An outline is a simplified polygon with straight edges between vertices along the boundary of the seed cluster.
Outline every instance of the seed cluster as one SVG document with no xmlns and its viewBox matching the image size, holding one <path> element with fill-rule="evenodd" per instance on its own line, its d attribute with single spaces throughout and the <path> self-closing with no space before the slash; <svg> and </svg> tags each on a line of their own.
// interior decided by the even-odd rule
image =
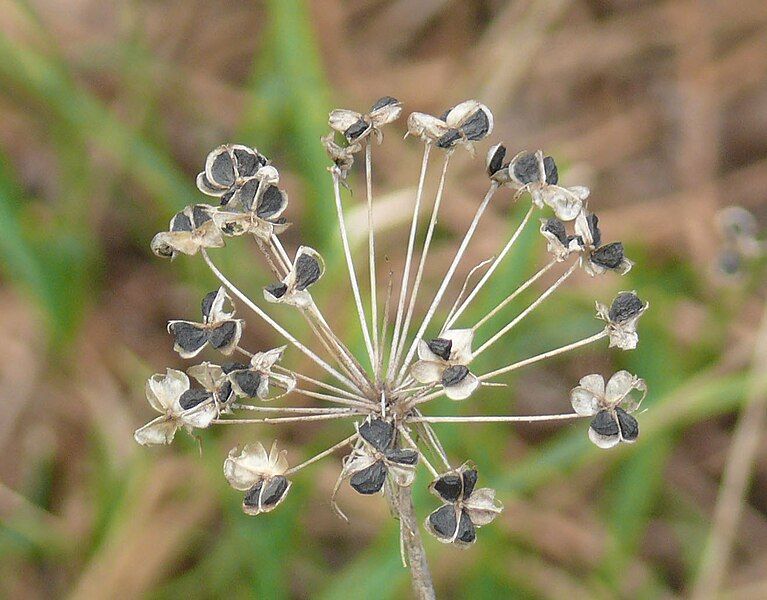
<svg viewBox="0 0 767 600">
<path fill-rule="evenodd" d="M 476 100 L 465 101 L 437 116 L 416 112 L 407 117 L 407 133 L 423 143 L 423 159 L 415 198 L 398 297 L 393 298 L 393 273 L 386 287 L 378 287 L 372 184 L 372 148 L 383 141 L 383 128 L 400 117 L 403 103 L 388 95 L 376 101 L 365 113 L 340 108 L 329 113 L 330 133 L 321 140 L 328 154 L 339 231 L 357 316 L 365 344 L 366 356 L 356 356 L 328 322 L 311 295 L 325 273 L 325 261 L 315 249 L 300 245 L 291 258 L 278 237 L 291 225 L 283 216 L 289 202 L 277 169 L 256 149 L 236 144 L 225 144 L 210 152 L 196 181 L 200 192 L 217 200 L 219 205 L 193 204 L 172 217 L 168 230 L 157 234 L 150 245 L 155 254 L 164 258 L 200 254 L 222 285 L 201 300 L 202 321 L 172 320 L 167 325 L 177 354 L 187 360 L 209 351 L 230 358 L 219 365 L 206 361 L 182 371 L 171 369 L 151 377 L 146 384 L 146 399 L 160 415 L 136 431 L 135 440 L 142 445 L 170 444 L 179 428 L 189 432 L 215 425 L 296 423 L 347 418 L 352 424 L 347 438 L 292 468 L 275 441 L 268 453 L 260 442 L 232 449 L 224 463 L 224 475 L 233 488 L 243 492 L 243 510 L 251 516 L 271 511 L 286 498 L 295 473 L 323 458 L 348 447 L 330 504 L 343 516 L 335 497 L 343 482 L 362 495 L 383 493 L 395 509 L 398 491 L 412 485 L 420 464 L 432 474 L 430 490 L 442 503 L 427 517 L 424 527 L 440 541 L 464 548 L 475 542 L 477 529 L 490 523 L 503 509 L 491 488 L 477 488 L 478 471 L 471 462 L 454 467 L 432 426 L 436 423 L 517 422 L 590 418 L 589 438 L 602 449 L 638 439 L 639 424 L 633 415 L 647 392 L 644 381 L 623 370 L 606 381 L 600 374 L 586 375 L 569 394 L 573 412 L 542 416 L 490 415 L 443 417 L 424 414 L 425 404 L 442 396 L 463 402 L 504 374 L 607 338 L 610 346 L 629 351 L 638 345 L 637 322 L 649 306 L 632 291 L 621 292 L 609 306 L 597 302 L 597 317 L 606 323 L 591 336 L 482 374 L 475 371 L 472 363 L 553 294 L 579 267 L 593 277 L 610 271 L 622 275 L 633 267 L 620 242 L 604 243 L 598 217 L 588 210 L 589 188 L 563 185 L 555 159 L 539 151 L 523 151 L 508 159 L 504 144 L 491 146 L 485 163 L 490 185 L 424 314 L 415 316 L 421 284 L 445 190 L 450 157 L 461 147 L 471 153 L 494 130 L 491 110 Z M 477 321 L 456 328 L 537 211 L 545 212 L 539 227 L 551 256 L 550 261 Z M 529 197 L 529 210 L 495 257 L 472 268 L 446 316 L 439 310 L 490 200 L 501 190 L 510 190 L 515 203 Z M 263 290 L 263 304 L 250 299 L 223 274 L 208 253 L 236 235 L 252 237 L 273 280 Z M 370 297 L 363 298 L 348 238 L 341 191 L 358 156 L 364 155 L 367 212 Z M 283 347 L 252 352 L 240 346 L 245 320 L 235 317 L 234 299 L 271 327 L 287 341 Z M 486 325 L 514 299 L 564 262 L 564 271 L 531 304 L 493 333 Z M 319 345 L 316 351 L 300 341 L 266 311 L 269 303 L 289 304 L 305 318 Z M 419 236 L 419 219 L 429 161 L 435 152 L 443 156 L 440 181 L 424 236 Z M 323 371 L 322 377 L 303 374 L 280 364 L 288 347 L 303 353 Z M 269 402 L 298 395 L 319 401 L 316 407 L 291 407 Z M 478 283 L 469 286 L 471 276 L 482 273 Z M 416 254 L 416 239 L 424 240 Z"/>
</svg>

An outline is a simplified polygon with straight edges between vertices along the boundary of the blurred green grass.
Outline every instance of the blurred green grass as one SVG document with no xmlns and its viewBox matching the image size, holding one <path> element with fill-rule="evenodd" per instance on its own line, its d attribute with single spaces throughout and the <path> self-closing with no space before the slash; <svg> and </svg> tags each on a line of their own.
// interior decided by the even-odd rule
<svg viewBox="0 0 767 600">
<path fill-rule="evenodd" d="M 170 140 L 161 139 L 150 97 L 147 117 L 139 124 L 127 124 L 76 78 L 51 43 L 45 53 L 0 34 L 0 81 L 6 98 L 39 123 L 59 162 L 61 203 L 44 205 L 21 185 L 8 150 L 0 154 L 0 251 L 4 276 L 38 305 L 46 321 L 52 349 L 64 352 L 107 281 L 103 266 L 109 249 L 93 229 L 94 215 L 118 209 L 146 252 L 148 238 L 174 213 L 197 196 L 192 177 L 179 166 Z M 529 497 L 558 478 L 573 477 L 596 464 L 605 470 L 600 510 L 611 543 L 599 570 L 584 577 L 584 585 L 598 597 L 617 589 L 626 566 L 641 561 L 641 540 L 673 489 L 662 474 L 682 428 L 734 409 L 743 401 L 746 376 L 702 371 L 716 350 L 703 345 L 694 352 L 678 347 L 665 318 L 681 296 L 699 294 L 700 283 L 687 265 L 641 262 L 622 287 L 637 290 L 653 304 L 642 324 L 642 342 L 636 352 L 614 356 L 614 368 L 626 368 L 646 378 L 651 392 L 641 421 L 644 433 L 641 443 L 606 456 L 589 445 L 582 426 L 567 428 L 529 451 L 520 462 L 507 466 L 496 454 L 515 433 L 510 427 L 443 428 L 439 431 L 452 456 L 471 457 L 483 467 L 483 482 L 497 488 L 503 497 Z M 301 510 L 311 478 L 296 483 L 287 502 L 269 518 L 249 519 L 241 515 L 238 498 L 223 484 L 218 486 L 221 521 L 214 532 L 190 532 L 189 566 L 168 575 L 153 595 L 158 598 L 219 596 L 289 598 L 292 590 L 288 561 L 314 563 L 326 576 L 316 598 L 348 598 L 349 589 L 370 588 L 372 598 L 398 598 L 407 587 L 407 572 L 400 566 L 395 523 L 388 524 L 369 547 L 360 549 L 353 560 L 339 569 L 328 563 L 300 532 Z M 306 212 L 301 233 L 324 254 L 341 281 L 332 204 L 328 196 L 327 162 L 319 144 L 331 99 L 305 3 L 296 0 L 268 1 L 269 24 L 263 51 L 255 61 L 240 138 L 272 155 L 281 155 L 300 174 Z M 127 517 L 136 479 L 146 475 L 152 455 L 141 455 L 126 470 L 113 465 L 96 439 L 88 441 L 95 473 L 89 480 L 97 524 L 87 539 L 68 545 L 53 531 L 41 531 L 32 523 L 5 523 L 0 530 L 0 550 L 41 565 L 70 566 L 97 554 Z M 546 350 L 594 331 L 591 300 L 568 292 L 550 300 L 497 349 L 494 364 Z M 522 573 L 506 565 L 522 558 L 547 561 L 499 528 L 482 530 L 472 562 L 475 567 L 453 590 L 458 597 L 494 598 L 503 593 L 535 598 Z M 539 235 L 529 227 L 499 275 L 503 281 L 522 280 L 539 249 Z M 26 495 L 40 506 L 55 511 L 51 475 L 42 463 Z M 95 154 L 105 154 L 119 175 L 106 199 L 97 191 Z M 233 243 L 222 263 L 229 273 L 248 275 L 246 251 Z M 513 409 L 516 377 L 507 389 L 486 394 L 488 408 Z M 202 290 L 200 271 L 186 263 L 166 269 Z M 638 596 L 652 597 L 670 592 L 660 574 Z M 220 471 L 220 455 L 207 451 L 200 460 L 212 478 Z M 418 514 L 427 514 L 434 503 L 421 488 L 416 496 Z M 500 289 L 473 308 L 475 316 L 504 297 Z M 149 61 L 139 39 L 129 57 Z M 692 573 L 698 550 L 691 544 L 685 557 Z M 465 408 L 443 401 L 443 414 L 457 413 Z M 334 437 L 323 431 L 315 447 L 329 444 Z M 696 540 L 704 536 L 706 523 L 696 522 Z M 432 555 L 449 551 L 429 541 Z M 185 453 L 196 454 L 195 444 L 181 444 Z M 142 80 L 125 81 L 135 93 Z M 645 248 L 632 248 L 635 257 L 646 254 Z M 137 93 L 135 102 L 147 103 L 147 96 Z M 333 281 L 320 294 L 332 294 Z M 510 229 L 520 216 L 512 212 Z"/>
</svg>

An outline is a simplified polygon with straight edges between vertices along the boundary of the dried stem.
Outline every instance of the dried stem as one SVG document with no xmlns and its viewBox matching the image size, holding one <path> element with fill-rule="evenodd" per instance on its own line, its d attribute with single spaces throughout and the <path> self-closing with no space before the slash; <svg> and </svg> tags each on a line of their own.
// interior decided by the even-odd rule
<svg viewBox="0 0 767 600">
<path fill-rule="evenodd" d="M 289 422 L 303 422 L 329 420 L 354 417 L 364 416 L 363 413 L 350 412 L 341 414 L 336 413 L 289 417 L 280 417 L 257 419 L 215 419 L 210 423 L 217 424 L 226 424 L 230 425 L 245 424 L 277 424 Z"/>
<path fill-rule="evenodd" d="M 318 461 L 346 445 L 350 444 L 352 442 L 357 438 L 359 434 L 355 432 L 354 434 L 322 452 L 303 462 L 287 470 L 284 474 L 289 475 L 299 471 L 305 467 Z"/>
<path fill-rule="evenodd" d="M 412 491 L 410 487 L 395 487 L 396 498 L 393 498 L 396 510 L 399 516 L 403 542 L 409 568 L 411 573 L 412 585 L 415 597 L 419 600 L 435 600 L 435 593 L 429 567 L 412 501 Z"/>
<path fill-rule="evenodd" d="M 369 139 L 365 149 L 366 193 L 367 198 L 369 274 L 371 302 L 371 318 L 372 340 L 374 355 L 374 371 L 379 361 L 378 356 L 379 349 L 378 338 L 378 321 L 377 298 L 375 251 L 375 233 L 373 219 L 372 182 L 372 147 Z"/>
<path fill-rule="evenodd" d="M 410 421 L 416 423 L 482 423 L 505 422 L 541 422 L 572 419 L 584 417 L 576 413 L 564 413 L 566 414 L 544 415 L 520 416 L 468 416 L 464 417 L 458 416 L 434 416 L 410 417 Z"/>
<path fill-rule="evenodd" d="M 443 331 L 448 330 L 467 308 L 471 302 L 481 290 L 491 277 L 501 262 L 509 252 L 529 221 L 535 207 L 536 206 L 532 205 L 510 239 L 495 259 L 492 264 L 466 299 L 450 318 L 446 321 Z"/>
<path fill-rule="evenodd" d="M 340 233 L 352 290 L 362 332 L 372 371 L 375 369 L 375 363 L 374 354 L 362 301 L 355 269 L 351 253 L 345 221 L 340 191 L 340 175 L 334 170 L 332 174 L 334 194 Z"/>
</svg>

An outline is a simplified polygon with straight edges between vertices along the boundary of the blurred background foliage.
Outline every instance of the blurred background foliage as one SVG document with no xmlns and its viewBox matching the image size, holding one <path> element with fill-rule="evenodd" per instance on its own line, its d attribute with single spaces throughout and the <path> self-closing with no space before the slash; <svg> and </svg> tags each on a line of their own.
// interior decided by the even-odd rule
<svg viewBox="0 0 767 600">
<path fill-rule="evenodd" d="M 7 598 L 191 597 L 324 598 L 399 598 L 408 591 L 408 573 L 400 565 L 397 533 L 384 502 L 340 494 L 351 524 L 340 522 L 327 504 L 339 467 L 335 458 L 301 473 L 281 509 L 261 518 L 246 517 L 220 472 L 222 458 L 235 443 L 278 436 L 295 463 L 346 435 L 341 425 L 204 432 L 201 449 L 184 435 L 170 448 L 139 450 L 131 432 L 148 418 L 142 383 L 150 373 L 181 365 L 163 328 L 167 319 L 195 316 L 200 296 L 215 285 L 198 260 L 182 257 L 171 265 L 151 257 L 149 241 L 182 206 L 201 199 L 193 180 L 210 148 L 229 140 L 256 146 L 277 164 L 291 199 L 286 246 L 311 243 L 327 255 L 331 271 L 315 294 L 332 322 L 361 351 L 340 259 L 326 158 L 319 143 L 330 107 L 364 108 L 381 95 L 396 95 L 410 109 L 436 113 L 470 96 L 486 102 L 496 114 L 494 137 L 512 150 L 544 148 L 558 159 L 565 182 L 588 184 L 607 239 L 623 239 L 637 266 L 628 276 L 578 280 L 539 309 L 480 365 L 481 370 L 553 348 L 595 331 L 593 300 L 608 302 L 619 289 L 635 289 L 652 304 L 641 324 L 640 349 L 629 354 L 594 347 L 525 371 L 467 403 L 440 402 L 428 411 L 441 414 L 540 414 L 568 411 L 567 392 L 583 374 L 626 368 L 646 378 L 650 389 L 639 444 L 605 453 L 588 444 L 584 425 L 438 425 L 450 456 L 477 462 L 483 483 L 497 488 L 507 510 L 468 553 L 427 541 L 439 594 L 449 598 L 646 598 L 687 596 L 700 576 L 701 555 L 712 546 L 711 524 L 739 410 L 748 398 L 762 423 L 764 356 L 751 357 L 763 303 L 763 273 L 757 264 L 737 278 L 722 278 L 715 267 L 722 249 L 714 219 L 720 207 L 738 203 L 767 218 L 767 5 L 761 0 L 428 0 L 114 1 L 0 0 L 0 319 L 4 335 L 0 358 L 0 587 Z M 728 567 L 720 585 L 726 598 L 767 597 L 767 441 L 758 430 L 747 438 L 754 449 L 740 469 L 752 484 L 736 493 L 729 514 L 741 514 L 734 545 L 717 559 Z M 399 273 L 420 154 L 418 143 L 401 139 L 401 122 L 373 152 L 382 254 Z M 485 188 L 482 159 L 455 158 L 426 287 L 438 282 Z M 532 226 L 473 313 L 492 306 L 544 260 L 544 243 Z M 499 248 L 524 211 L 500 193 L 455 281 Z M 216 254 L 224 270 L 255 296 L 268 277 L 253 248 L 236 239 Z M 249 318 L 245 346 L 257 351 L 280 342 L 261 323 Z M 354 172 L 348 220 L 362 223 L 360 173 Z M 417 512 L 424 516 L 435 506 L 424 485 L 416 485 Z M 278 308 L 274 314 L 305 338 L 300 321 Z M 507 319 L 534 297 L 532 290 L 498 319 Z M 314 372 L 294 351 L 287 358 L 299 371 Z"/>
</svg>

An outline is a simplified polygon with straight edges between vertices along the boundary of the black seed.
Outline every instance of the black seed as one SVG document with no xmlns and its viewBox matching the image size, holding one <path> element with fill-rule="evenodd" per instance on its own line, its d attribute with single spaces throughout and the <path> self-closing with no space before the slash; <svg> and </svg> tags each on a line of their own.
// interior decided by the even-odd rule
<svg viewBox="0 0 767 600">
<path fill-rule="evenodd" d="M 387 472 L 383 461 L 377 461 L 372 465 L 354 474 L 350 480 L 350 484 L 358 493 L 367 495 L 379 492 L 383 486 L 386 478 Z"/>
<path fill-rule="evenodd" d="M 345 137 L 350 141 L 352 141 L 356 139 L 366 132 L 369 127 L 368 123 L 363 120 L 364 119 L 360 119 L 346 129 L 344 133 Z"/>
<path fill-rule="evenodd" d="M 456 512 L 453 505 L 447 504 L 432 512 L 429 516 L 429 522 L 434 533 L 440 538 L 448 540 L 452 539 L 456 532 L 457 526 Z"/>
<path fill-rule="evenodd" d="M 201 302 L 201 310 L 204 321 L 207 322 L 210 317 L 210 313 L 215 299 L 218 293 L 218 290 L 207 293 Z"/>
<path fill-rule="evenodd" d="M 223 206 L 227 205 L 230 201 L 234 195 L 236 190 L 230 190 L 221 196 L 220 201 L 220 205 Z"/>
<path fill-rule="evenodd" d="M 396 98 L 389 96 L 385 96 L 378 99 L 371 107 L 370 112 L 372 112 L 379 109 L 393 104 L 397 104 L 399 102 Z"/>
<path fill-rule="evenodd" d="M 211 398 L 212 394 L 204 389 L 194 388 L 186 391 L 180 396 L 179 401 L 180 406 L 185 410 L 188 410 Z"/>
<path fill-rule="evenodd" d="M 558 182 L 558 170 L 555 162 L 553 158 L 549 156 L 545 156 L 543 161 L 544 165 L 545 179 L 548 184 L 552 185 L 556 185 Z"/>
<path fill-rule="evenodd" d="M 186 352 L 195 352 L 204 346 L 208 339 L 208 332 L 203 328 L 194 324 L 186 322 L 177 322 L 170 325 L 170 330 L 175 339 L 176 344 Z"/>
<path fill-rule="evenodd" d="M 616 410 L 616 414 L 622 438 L 627 441 L 632 441 L 636 440 L 639 434 L 639 426 L 637 420 L 623 409 L 619 407 Z"/>
<path fill-rule="evenodd" d="M 170 230 L 175 232 L 180 231 L 192 231 L 192 223 L 190 218 L 183 212 L 178 212 L 173 218 L 171 224 Z"/>
<path fill-rule="evenodd" d="M 463 365 L 454 365 L 445 369 L 442 375 L 441 382 L 444 387 L 454 386 L 464 380 L 469 373 L 469 369 Z"/>
<path fill-rule="evenodd" d="M 217 186 L 211 183 L 204 171 L 201 175 L 202 175 L 202 179 L 204 186 L 205 187 L 212 190 L 215 190 Z"/>
<path fill-rule="evenodd" d="M 243 363 L 235 362 L 227 362 L 223 364 L 222 363 L 221 367 L 224 374 L 228 374 L 236 370 L 244 370 L 249 368 L 249 365 Z"/>
<path fill-rule="evenodd" d="M 253 178 L 246 181 L 241 187 L 239 191 L 239 198 L 241 203 L 245 210 L 250 211 L 253 207 L 253 203 L 259 184 L 257 179 Z"/>
<path fill-rule="evenodd" d="M 256 213 L 259 218 L 266 219 L 278 212 L 283 208 L 284 197 L 279 188 L 271 184 L 262 195 L 259 201 Z"/>
<path fill-rule="evenodd" d="M 285 217 L 280 217 L 276 219 L 273 219 L 272 221 L 273 223 L 278 224 L 286 224 L 287 222 L 287 218 Z"/>
<path fill-rule="evenodd" d="M 555 236 L 563 245 L 567 246 L 569 240 L 564 223 L 556 218 L 552 217 L 547 220 L 544 226 L 545 231 Z"/>
<path fill-rule="evenodd" d="M 228 402 L 231 398 L 233 393 L 232 385 L 229 381 L 225 381 L 219 388 L 217 391 L 217 395 L 219 403 L 224 403 Z"/>
<path fill-rule="evenodd" d="M 276 298 L 282 298 L 287 291 L 287 285 L 281 282 L 279 283 L 274 283 L 270 284 L 264 288 L 269 294 Z"/>
<path fill-rule="evenodd" d="M 223 187 L 231 186 L 235 181 L 235 174 L 234 165 L 227 151 L 222 151 L 214 160 L 211 169 L 211 175 L 214 182 Z"/>
<path fill-rule="evenodd" d="M 209 341 L 212 346 L 217 349 L 225 349 L 234 339 L 237 333 L 238 327 L 238 323 L 234 321 L 225 321 L 209 332 Z"/>
<path fill-rule="evenodd" d="M 517 180 L 524 184 L 536 182 L 540 180 L 540 173 L 538 161 L 536 155 L 533 153 L 526 153 L 517 158 L 513 165 L 513 173 Z"/>
<path fill-rule="evenodd" d="M 412 449 L 397 449 L 385 451 L 385 455 L 386 459 L 392 462 L 404 465 L 413 465 L 417 464 L 419 456 L 418 452 Z"/>
<path fill-rule="evenodd" d="M 467 512 L 462 510 L 458 528 L 458 534 L 456 539 L 466 543 L 473 543 L 476 538 L 476 529 Z"/>
<path fill-rule="evenodd" d="M 476 469 L 469 469 L 464 471 L 462 475 L 463 483 L 463 498 L 464 500 L 469 498 L 473 492 L 478 478 L 478 474 Z"/>
<path fill-rule="evenodd" d="M 431 340 L 427 341 L 427 345 L 430 351 L 444 360 L 448 360 L 452 349 L 452 341 L 444 338 L 436 338 Z"/>
<path fill-rule="evenodd" d="M 501 144 L 496 149 L 492 156 L 490 158 L 487 165 L 487 172 L 489 176 L 491 176 L 498 172 L 503 166 L 503 161 L 506 154 L 506 150 L 505 146 Z"/>
<path fill-rule="evenodd" d="M 594 247 L 597 247 L 601 245 L 601 231 L 598 225 L 599 220 L 596 214 L 591 213 L 587 215 L 586 219 L 592 238 Z"/>
<path fill-rule="evenodd" d="M 451 147 L 461 138 L 461 134 L 460 130 L 456 129 L 452 129 L 437 139 L 436 145 L 441 148 L 447 148 Z"/>
<path fill-rule="evenodd" d="M 600 410 L 591 422 L 590 426 L 597 434 L 608 437 L 618 435 L 618 424 L 614 416 L 608 410 Z"/>
<path fill-rule="evenodd" d="M 479 110 L 467 120 L 461 128 L 467 139 L 472 140 L 480 140 L 486 136 L 490 125 L 488 117 L 484 110 Z"/>
<path fill-rule="evenodd" d="M 232 378 L 238 386 L 248 397 L 253 398 L 257 397 L 259 388 L 261 383 L 261 375 L 255 371 L 247 370 L 241 370 L 232 374 Z"/>
<path fill-rule="evenodd" d="M 645 306 L 635 293 L 625 292 L 618 295 L 614 300 L 609 310 L 608 316 L 610 321 L 616 323 L 622 323 L 636 316 Z"/>
<path fill-rule="evenodd" d="M 266 481 L 261 497 L 261 503 L 263 507 L 271 507 L 277 504 L 284 496 L 289 486 L 288 480 L 283 476 L 277 475 Z"/>
<path fill-rule="evenodd" d="M 244 497 L 243 502 L 244 505 L 252 507 L 258 507 L 259 502 L 259 498 L 264 482 L 261 480 L 248 490 Z"/>
<path fill-rule="evenodd" d="M 740 254 L 733 250 L 725 250 L 720 253 L 718 259 L 719 267 L 725 275 L 735 275 L 742 269 L 742 258 Z"/>
<path fill-rule="evenodd" d="M 233 152 L 236 162 L 239 176 L 243 178 L 253 176 L 259 167 L 259 162 L 256 154 L 252 152 L 249 152 L 243 149 L 235 149 Z"/>
<path fill-rule="evenodd" d="M 302 291 L 314 283 L 320 278 L 321 272 L 320 265 L 317 259 L 308 254 L 301 254 L 295 262 L 295 270 L 296 274 L 295 287 L 298 291 Z"/>
<path fill-rule="evenodd" d="M 462 478 L 458 475 L 454 473 L 449 473 L 440 477 L 433 485 L 434 489 L 439 495 L 443 499 L 448 502 L 455 503 L 460 499 L 463 487 L 462 484 Z"/>
<path fill-rule="evenodd" d="M 363 423 L 359 428 L 359 433 L 363 439 L 372 445 L 373 447 L 382 452 L 390 448 L 394 438 L 394 425 L 381 419 L 373 419 Z"/>
<path fill-rule="evenodd" d="M 211 217 L 206 207 L 202 205 L 196 205 L 192 207 L 193 219 L 194 227 L 198 228 L 206 222 L 211 220 Z"/>
<path fill-rule="evenodd" d="M 591 261 L 600 266 L 610 269 L 615 269 L 620 266 L 624 259 L 624 250 L 621 242 L 614 242 L 598 248 L 591 254 Z"/>
</svg>

